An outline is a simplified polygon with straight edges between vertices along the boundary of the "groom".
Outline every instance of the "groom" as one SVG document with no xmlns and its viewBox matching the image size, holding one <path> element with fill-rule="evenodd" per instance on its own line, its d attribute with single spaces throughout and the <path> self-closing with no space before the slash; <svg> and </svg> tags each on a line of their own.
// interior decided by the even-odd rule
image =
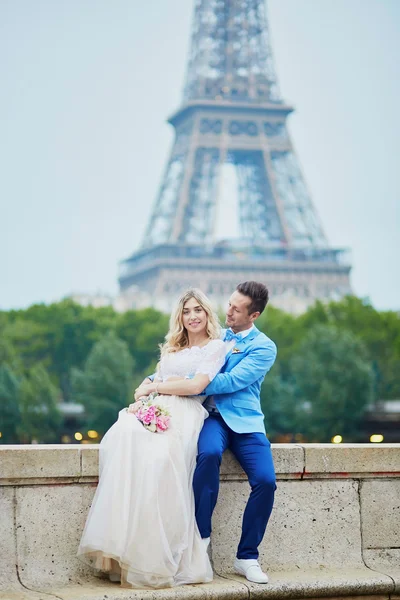
<svg viewBox="0 0 400 600">
<path fill-rule="evenodd" d="M 225 340 L 227 344 L 227 359 L 221 370 L 203 392 L 208 396 L 204 405 L 209 413 L 199 437 L 197 463 L 193 483 L 195 498 L 196 518 L 200 533 L 207 547 L 210 541 L 212 514 L 217 501 L 219 486 L 219 471 L 223 452 L 229 447 L 246 473 L 251 487 L 251 493 L 243 517 L 242 532 L 234 565 L 235 571 L 243 575 L 250 581 L 257 583 L 268 583 L 268 577 L 262 570 L 258 562 L 258 547 L 262 540 L 272 510 L 275 490 L 275 475 L 270 443 L 266 436 L 260 402 L 260 388 L 266 374 L 274 363 L 277 351 L 274 342 L 256 328 L 254 322 L 264 310 L 268 301 L 268 289 L 261 283 L 249 281 L 238 285 L 230 298 L 226 318 Z"/>
</svg>

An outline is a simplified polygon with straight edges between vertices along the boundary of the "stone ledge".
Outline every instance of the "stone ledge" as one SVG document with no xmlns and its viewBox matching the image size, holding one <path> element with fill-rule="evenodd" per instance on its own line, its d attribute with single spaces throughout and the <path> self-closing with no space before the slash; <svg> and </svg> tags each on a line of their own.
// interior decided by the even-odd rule
<svg viewBox="0 0 400 600">
<path fill-rule="evenodd" d="M 230 571 L 240 533 L 243 512 L 249 491 L 245 476 L 232 454 L 226 453 L 222 466 L 220 498 L 214 515 L 212 549 L 215 571 L 221 575 L 209 586 L 188 586 L 160 592 L 123 590 L 117 586 L 97 579 L 76 560 L 76 549 L 96 486 L 98 463 L 98 446 L 0 446 L 0 600 L 43 600 L 53 598 L 61 600 L 105 600 L 135 598 L 247 598 L 251 597 L 308 598 L 363 596 L 377 599 L 400 593 L 400 556 L 398 523 L 400 472 L 394 472 L 400 453 L 400 443 L 386 446 L 354 445 L 274 445 L 273 452 L 279 479 L 276 501 L 267 534 L 260 547 L 260 561 L 272 576 L 269 586 L 252 585 Z M 367 470 L 369 466 L 380 468 L 379 475 Z M 307 464 L 312 469 L 302 478 L 302 471 Z M 346 471 L 328 470 L 346 466 Z M 41 589 L 44 593 L 26 591 Z"/>
<path fill-rule="evenodd" d="M 400 548 L 384 548 L 380 549 L 366 549 L 363 553 L 364 559 L 366 566 L 379 572 L 384 573 L 393 579 L 395 587 L 395 593 L 400 594 Z"/>
<path fill-rule="evenodd" d="M 394 581 L 385 574 L 373 571 L 367 568 L 351 569 L 332 569 L 321 567 L 321 568 L 274 571 L 269 572 L 269 584 L 265 586 L 249 583 L 238 575 L 227 574 L 237 582 L 244 581 L 249 590 L 249 597 L 256 599 L 260 598 L 281 599 L 327 597 L 332 598 L 350 596 L 370 596 L 387 597 L 395 591 Z"/>
<path fill-rule="evenodd" d="M 369 444 L 273 444 L 272 449 L 277 476 L 281 480 L 292 479 L 339 478 L 363 478 L 400 477 L 400 444 L 381 444 L 377 446 Z M 96 482 L 98 474 L 98 459 L 99 445 L 72 445 L 0 445 L 0 485 L 31 485 L 55 482 L 61 483 Z M 227 451 L 224 455 L 221 468 L 221 480 L 241 480 L 247 478 L 231 452 Z"/>
<path fill-rule="evenodd" d="M 331 570 L 322 568 L 313 570 L 270 572 L 270 583 L 266 585 L 252 584 L 240 576 L 228 573 L 221 576 L 216 575 L 213 582 L 209 584 L 190 585 L 158 590 L 134 590 L 122 588 L 118 585 L 100 579 L 67 586 L 45 589 L 41 592 L 22 589 L 11 592 L 0 592 L 0 600 L 158 600 L 183 600 L 188 599 L 215 600 L 220 599 L 241 600 L 269 598 L 274 599 L 329 598 L 356 598 L 362 597 L 366 600 L 389 599 L 394 591 L 394 585 L 391 578 L 366 568 L 357 570 Z"/>
<path fill-rule="evenodd" d="M 400 476 L 400 444 L 381 444 L 377 445 L 369 444 L 302 444 L 305 454 L 305 466 L 304 477 L 315 476 L 315 474 L 334 474 L 347 477 L 351 474 L 361 476 L 376 477 Z"/>
<path fill-rule="evenodd" d="M 208 584 L 189 585 L 157 590 L 141 590 L 125 589 L 116 584 L 101 580 L 93 580 L 80 585 L 74 584 L 59 588 L 45 588 L 42 592 L 29 591 L 23 588 L 17 592 L 0 592 L 0 600 L 131 600 L 190 600 L 194 599 L 205 600 L 225 600 L 249 600 L 249 591 L 247 586 L 239 582 L 215 576 L 213 582 Z"/>
<path fill-rule="evenodd" d="M 0 486 L 3 480 L 27 479 L 34 478 L 66 478 L 75 479 L 81 477 L 81 463 L 79 447 L 72 445 L 66 446 L 61 445 L 4 445 L 0 446 Z"/>
</svg>

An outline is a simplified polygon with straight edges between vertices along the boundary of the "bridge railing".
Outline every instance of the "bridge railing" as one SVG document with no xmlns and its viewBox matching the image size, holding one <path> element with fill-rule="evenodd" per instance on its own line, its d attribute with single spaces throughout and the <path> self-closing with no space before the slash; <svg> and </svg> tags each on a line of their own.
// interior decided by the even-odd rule
<svg viewBox="0 0 400 600">
<path fill-rule="evenodd" d="M 151 592 L 128 591 L 99 578 L 77 559 L 76 552 L 88 510 L 96 487 L 98 466 L 98 445 L 56 445 L 0 446 L 0 600 L 25 600 L 56 597 L 67 600 L 133 598 L 157 597 L 164 598 L 243 598 L 267 596 L 278 598 L 373 596 L 384 598 L 400 593 L 400 444 L 357 444 L 351 445 L 283 444 L 273 446 L 278 485 L 272 517 L 260 549 L 260 561 L 270 576 L 270 584 L 259 587 L 234 574 L 232 567 L 241 528 L 241 521 L 249 490 L 245 475 L 231 454 L 226 453 L 222 464 L 220 495 L 214 517 L 211 550 L 215 576 L 214 584 L 159 591 L 154 597 Z"/>
</svg>

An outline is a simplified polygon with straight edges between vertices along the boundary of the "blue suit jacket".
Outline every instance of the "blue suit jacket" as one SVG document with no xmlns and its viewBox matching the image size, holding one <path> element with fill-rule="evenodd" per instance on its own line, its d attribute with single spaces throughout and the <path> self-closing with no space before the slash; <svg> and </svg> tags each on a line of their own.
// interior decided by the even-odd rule
<svg viewBox="0 0 400 600">
<path fill-rule="evenodd" d="M 226 361 L 219 374 L 212 380 L 203 393 L 214 396 L 215 403 L 223 419 L 232 430 L 238 433 L 265 432 L 264 419 L 260 403 L 260 388 L 266 374 L 274 363 L 277 352 L 276 344 L 264 334 L 254 327 L 252 331 L 243 339 L 236 342 L 231 351 L 227 353 Z"/>
</svg>

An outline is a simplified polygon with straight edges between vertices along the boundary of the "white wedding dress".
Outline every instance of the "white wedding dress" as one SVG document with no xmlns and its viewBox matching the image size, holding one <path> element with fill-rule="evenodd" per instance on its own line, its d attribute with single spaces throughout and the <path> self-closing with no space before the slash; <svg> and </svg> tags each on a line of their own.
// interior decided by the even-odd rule
<svg viewBox="0 0 400 600">
<path fill-rule="evenodd" d="M 133 414 L 124 409 L 119 412 L 118 420 L 106 433 L 100 445 L 100 471 L 99 481 L 78 550 L 79 557 L 99 570 L 108 572 L 112 580 L 120 580 L 123 586 L 137 588 L 160 588 L 212 581 L 212 569 L 195 521 L 192 483 L 196 460 L 198 435 L 208 414 L 202 404 L 206 397 L 185 397 L 158 395 L 154 403 L 167 406 L 171 415 L 169 430 L 162 433 L 153 433 L 146 430 Z M 224 363 L 226 348 L 222 340 L 212 340 L 205 346 L 188 348 L 176 353 L 168 354 L 161 359 L 157 376 L 164 381 L 172 376 L 191 377 L 198 373 L 207 374 L 212 381 Z"/>
</svg>

